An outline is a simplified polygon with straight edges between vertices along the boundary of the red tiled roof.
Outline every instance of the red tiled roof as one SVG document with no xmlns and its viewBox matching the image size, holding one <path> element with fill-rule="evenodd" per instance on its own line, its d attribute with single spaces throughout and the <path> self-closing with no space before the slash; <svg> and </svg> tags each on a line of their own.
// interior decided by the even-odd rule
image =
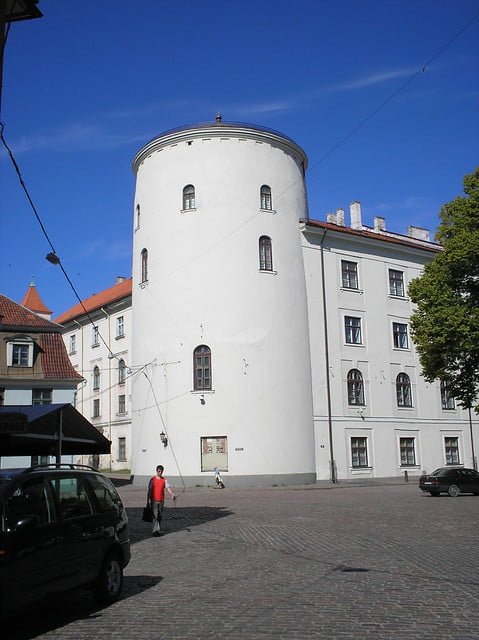
<svg viewBox="0 0 479 640">
<path fill-rule="evenodd" d="M 49 315 L 53 312 L 49 309 L 48 309 L 41 299 L 35 286 L 32 282 L 28 288 L 21 303 L 21 305 L 27 308 L 36 313 L 49 314 Z"/>
<path fill-rule="evenodd" d="M 429 251 L 440 252 L 442 249 L 441 245 L 433 242 L 396 234 L 380 233 L 366 229 L 358 230 L 332 223 L 313 220 L 302 220 L 305 226 L 324 229 L 352 235 L 359 236 L 381 241 L 422 248 Z"/>
<path fill-rule="evenodd" d="M 0 324 L 5 328 L 18 326 L 31 328 L 33 330 L 43 328 L 47 328 L 60 330 L 57 324 L 53 322 L 41 317 L 35 313 L 13 301 L 5 296 L 0 294 Z"/>
<path fill-rule="evenodd" d="M 128 278 L 99 293 L 94 294 L 82 301 L 82 304 L 79 303 L 56 318 L 55 322 L 62 324 L 77 317 L 84 316 L 87 311 L 89 313 L 106 305 L 131 295 L 132 291 L 132 278 Z"/>
<path fill-rule="evenodd" d="M 39 345 L 42 350 L 42 366 L 44 378 L 48 379 L 81 380 L 82 376 L 74 369 L 68 357 L 62 337 L 60 333 L 51 333 L 47 334 L 41 334 L 39 338 Z"/>
</svg>

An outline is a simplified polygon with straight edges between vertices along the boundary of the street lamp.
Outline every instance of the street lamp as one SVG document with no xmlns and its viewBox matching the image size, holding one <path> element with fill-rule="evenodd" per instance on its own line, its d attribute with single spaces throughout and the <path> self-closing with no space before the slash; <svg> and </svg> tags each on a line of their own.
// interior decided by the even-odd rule
<svg viewBox="0 0 479 640">
<path fill-rule="evenodd" d="M 163 430 L 160 434 L 160 439 L 165 449 L 167 447 L 168 443 L 168 439 L 164 431 Z"/>
</svg>

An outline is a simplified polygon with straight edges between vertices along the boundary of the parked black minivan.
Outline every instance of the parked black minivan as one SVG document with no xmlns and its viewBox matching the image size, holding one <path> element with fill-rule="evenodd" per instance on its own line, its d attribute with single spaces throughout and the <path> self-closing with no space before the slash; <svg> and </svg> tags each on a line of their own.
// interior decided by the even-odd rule
<svg viewBox="0 0 479 640">
<path fill-rule="evenodd" d="M 28 469 L 0 469 L 0 615 L 52 594 L 81 586 L 91 586 L 95 599 L 102 604 L 112 603 L 120 597 L 123 583 L 123 570 L 130 560 L 130 547 L 127 515 L 121 499 L 112 483 L 107 477 L 90 467 L 70 464 L 34 466 Z"/>
</svg>

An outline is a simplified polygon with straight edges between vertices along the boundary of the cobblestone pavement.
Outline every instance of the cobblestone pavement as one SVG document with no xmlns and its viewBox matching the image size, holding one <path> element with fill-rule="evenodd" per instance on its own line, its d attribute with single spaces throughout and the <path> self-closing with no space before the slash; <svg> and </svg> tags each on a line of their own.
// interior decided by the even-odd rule
<svg viewBox="0 0 479 640">
<path fill-rule="evenodd" d="M 140 521 L 145 491 L 128 485 L 119 488 L 129 512 L 133 558 L 125 573 L 125 594 L 120 602 L 102 610 L 94 605 L 87 591 L 74 592 L 36 607 L 9 620 L 10 631 L 2 630 L 1 640 L 58 639 L 64 640 L 205 639 L 238 640 L 250 639 L 429 640 L 479 640 L 479 498 L 471 496 L 433 498 L 422 494 L 416 484 L 360 487 L 342 484 L 326 487 L 251 489 L 190 489 L 180 493 L 176 504 L 166 510 L 166 536 L 150 538 L 148 525 Z"/>
</svg>

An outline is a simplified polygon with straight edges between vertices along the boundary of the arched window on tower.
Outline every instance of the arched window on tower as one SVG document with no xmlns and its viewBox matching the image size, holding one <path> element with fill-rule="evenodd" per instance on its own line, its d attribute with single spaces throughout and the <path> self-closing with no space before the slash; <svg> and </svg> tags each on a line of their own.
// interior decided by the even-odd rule
<svg viewBox="0 0 479 640">
<path fill-rule="evenodd" d="M 409 376 L 405 373 L 399 373 L 396 379 L 397 407 L 412 407 L 411 385 Z"/>
<path fill-rule="evenodd" d="M 99 390 L 100 386 L 100 368 L 96 365 L 93 370 L 93 390 Z"/>
<path fill-rule="evenodd" d="M 193 361 L 194 390 L 212 390 L 211 349 L 205 345 L 200 345 L 194 350 Z"/>
<path fill-rule="evenodd" d="M 270 237 L 266 236 L 261 236 L 259 240 L 259 266 L 260 270 L 265 271 L 273 271 L 272 252 L 272 242 Z"/>
<path fill-rule="evenodd" d="M 262 185 L 260 191 L 260 208 L 264 210 L 272 210 L 272 195 L 271 188 L 267 185 Z"/>
<path fill-rule="evenodd" d="M 355 405 L 364 406 L 364 392 L 363 377 L 360 371 L 356 369 L 351 369 L 347 375 L 348 403 L 350 405 Z"/>
<path fill-rule="evenodd" d="M 140 206 L 138 203 L 136 206 L 136 221 L 135 228 L 139 228 L 140 226 L 140 221 L 141 213 Z"/>
<path fill-rule="evenodd" d="M 146 282 L 148 279 L 148 251 L 145 247 L 141 252 L 141 282 Z"/>
<path fill-rule="evenodd" d="M 196 208 L 195 199 L 195 187 L 190 184 L 184 187 L 183 192 L 183 210 L 191 210 Z"/>
</svg>

